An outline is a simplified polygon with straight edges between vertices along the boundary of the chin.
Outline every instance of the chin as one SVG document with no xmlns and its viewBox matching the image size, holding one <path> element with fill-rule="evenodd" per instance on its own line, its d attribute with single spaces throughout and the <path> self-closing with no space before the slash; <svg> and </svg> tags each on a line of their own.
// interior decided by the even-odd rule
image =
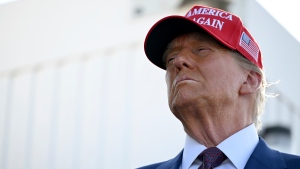
<svg viewBox="0 0 300 169">
<path fill-rule="evenodd" d="M 185 108 L 194 104 L 196 104 L 196 98 L 194 97 L 189 97 L 186 95 L 180 95 L 180 97 L 175 97 L 169 104 L 172 110 L 173 109 L 180 109 Z"/>
</svg>

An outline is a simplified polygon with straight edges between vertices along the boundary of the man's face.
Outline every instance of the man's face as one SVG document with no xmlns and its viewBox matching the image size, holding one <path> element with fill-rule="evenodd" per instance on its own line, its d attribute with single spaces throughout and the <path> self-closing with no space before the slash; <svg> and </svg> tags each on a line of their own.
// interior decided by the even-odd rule
<svg viewBox="0 0 300 169">
<path fill-rule="evenodd" d="M 199 33 L 197 36 L 189 34 L 182 35 L 174 39 L 170 44 L 168 48 L 165 52 L 166 72 L 166 80 L 168 91 L 169 106 L 173 113 L 178 117 L 177 110 L 184 109 L 190 106 L 200 105 L 204 108 L 209 108 L 209 106 L 217 106 L 234 102 L 238 95 L 240 86 L 246 78 L 242 75 L 243 70 L 236 62 L 232 56 L 232 52 L 228 49 L 222 46 L 214 39 L 207 34 Z"/>
</svg>

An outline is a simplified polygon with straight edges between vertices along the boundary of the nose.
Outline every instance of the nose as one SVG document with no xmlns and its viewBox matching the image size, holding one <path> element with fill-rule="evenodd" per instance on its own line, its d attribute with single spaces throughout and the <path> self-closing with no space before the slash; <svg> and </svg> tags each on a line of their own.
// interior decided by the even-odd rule
<svg viewBox="0 0 300 169">
<path fill-rule="evenodd" d="M 173 63 L 177 72 L 179 72 L 181 70 L 186 68 L 191 69 L 193 68 L 193 66 L 191 58 L 190 59 L 188 55 L 183 53 L 179 53 L 177 57 L 175 57 Z"/>
</svg>

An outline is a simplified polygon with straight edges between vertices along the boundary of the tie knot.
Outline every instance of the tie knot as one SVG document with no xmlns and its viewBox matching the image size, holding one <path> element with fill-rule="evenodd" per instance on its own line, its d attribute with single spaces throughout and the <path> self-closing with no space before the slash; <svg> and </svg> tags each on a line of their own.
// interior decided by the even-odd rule
<svg viewBox="0 0 300 169">
<path fill-rule="evenodd" d="M 216 147 L 211 147 L 205 150 L 200 154 L 198 158 L 201 160 L 202 160 L 203 164 L 201 165 L 199 169 L 210 169 L 220 165 L 227 157 L 223 152 Z"/>
</svg>

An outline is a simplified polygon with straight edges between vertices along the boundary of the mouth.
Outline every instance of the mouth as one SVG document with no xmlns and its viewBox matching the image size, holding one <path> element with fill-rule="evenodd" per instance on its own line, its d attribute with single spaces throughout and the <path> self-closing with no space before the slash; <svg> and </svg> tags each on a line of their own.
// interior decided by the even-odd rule
<svg viewBox="0 0 300 169">
<path fill-rule="evenodd" d="M 175 85 L 176 85 L 182 82 L 191 81 L 196 81 L 196 80 L 188 76 L 181 76 L 183 77 L 179 77 L 176 81 L 175 79 Z"/>
</svg>

